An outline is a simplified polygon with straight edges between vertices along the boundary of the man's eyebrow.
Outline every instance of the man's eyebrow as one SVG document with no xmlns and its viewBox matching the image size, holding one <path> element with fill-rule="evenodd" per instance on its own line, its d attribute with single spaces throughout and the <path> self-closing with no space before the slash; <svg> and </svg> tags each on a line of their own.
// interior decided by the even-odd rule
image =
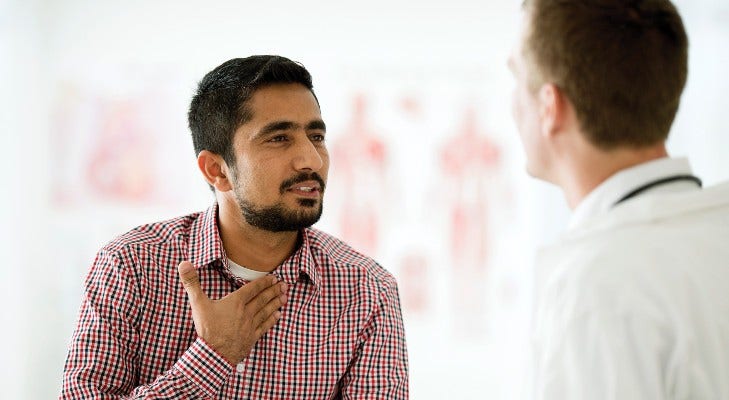
<svg viewBox="0 0 729 400">
<path fill-rule="evenodd" d="M 297 129 L 301 126 L 295 122 L 289 121 L 275 121 L 268 124 L 261 128 L 255 136 L 255 138 L 259 138 L 267 136 L 277 132 Z M 326 131 L 326 124 L 321 120 L 315 120 L 308 123 L 305 128 L 307 130 L 321 130 Z"/>
<path fill-rule="evenodd" d="M 321 120 L 315 120 L 307 124 L 306 129 L 309 130 L 321 130 L 326 131 L 326 124 Z"/>
<path fill-rule="evenodd" d="M 264 126 L 256 135 L 256 137 L 262 137 L 270 134 L 275 132 L 288 130 L 295 129 L 299 125 L 295 123 L 290 121 L 274 121 Z"/>
</svg>

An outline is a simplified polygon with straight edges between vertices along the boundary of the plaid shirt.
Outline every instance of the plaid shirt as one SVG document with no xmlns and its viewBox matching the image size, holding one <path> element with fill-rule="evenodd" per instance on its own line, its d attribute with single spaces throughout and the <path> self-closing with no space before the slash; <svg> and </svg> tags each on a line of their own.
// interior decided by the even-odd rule
<svg viewBox="0 0 729 400">
<path fill-rule="evenodd" d="M 288 301 L 277 324 L 258 341 L 249 356 L 236 366 L 232 366 L 196 335 L 187 296 L 178 276 L 177 265 L 187 258 L 198 270 L 202 288 L 211 299 L 218 299 L 244 285 L 244 281 L 230 273 L 217 226 L 217 205 L 203 212 L 159 223 L 141 226 L 123 235 L 100 250 L 87 278 L 85 295 L 65 366 L 61 399 L 95 398 L 237 399 L 408 399 L 408 366 L 404 331 L 395 279 L 374 261 L 358 253 L 341 241 L 315 229 L 303 229 L 301 247 L 272 273 L 289 285 Z"/>
</svg>

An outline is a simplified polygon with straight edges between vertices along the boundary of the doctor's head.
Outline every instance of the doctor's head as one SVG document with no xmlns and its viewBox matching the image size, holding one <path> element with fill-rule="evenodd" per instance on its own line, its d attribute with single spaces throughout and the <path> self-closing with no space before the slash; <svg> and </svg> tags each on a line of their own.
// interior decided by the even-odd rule
<svg viewBox="0 0 729 400">
<path fill-rule="evenodd" d="M 203 176 L 214 191 L 222 214 L 232 216 L 236 222 L 272 232 L 293 231 L 310 226 L 318 220 L 322 212 L 322 204 L 329 163 L 325 139 L 326 129 L 313 88 L 311 75 L 302 65 L 280 56 L 253 56 L 228 60 L 203 77 L 191 102 L 188 119 L 199 168 Z"/>
<path fill-rule="evenodd" d="M 527 155 L 527 170 L 532 176 L 557 183 L 562 161 L 566 154 L 588 147 L 592 151 L 607 153 L 630 149 L 646 149 L 664 144 L 677 111 L 687 75 L 687 54 L 688 40 L 680 17 L 672 2 L 665 0 L 525 0 L 523 4 L 523 19 L 520 39 L 508 62 L 516 81 L 512 103 L 513 115 Z"/>
</svg>

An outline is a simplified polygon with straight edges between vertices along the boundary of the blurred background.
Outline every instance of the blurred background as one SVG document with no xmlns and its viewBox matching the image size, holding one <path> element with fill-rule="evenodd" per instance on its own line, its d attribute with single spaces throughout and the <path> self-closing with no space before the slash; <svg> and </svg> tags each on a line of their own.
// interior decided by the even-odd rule
<svg viewBox="0 0 729 400">
<path fill-rule="evenodd" d="M 411 364 L 411 397 L 415 399 L 470 398 L 519 399 L 526 389 L 528 325 L 532 258 L 538 245 L 553 240 L 564 229 L 569 214 L 559 190 L 528 178 L 524 170 L 524 159 L 510 113 L 511 78 L 505 62 L 517 36 L 520 1 L 481 0 L 419 1 L 392 0 L 304 2 L 289 0 L 270 2 L 167 0 L 85 1 L 0 0 L 0 116 L 2 136 L 0 218 L 0 385 L 3 399 L 45 399 L 57 397 L 67 346 L 76 321 L 84 278 L 99 247 L 137 225 L 205 209 L 214 200 L 197 171 L 185 114 L 196 84 L 204 74 L 227 59 L 255 54 L 280 54 L 303 63 L 311 72 L 327 126 L 332 163 L 323 219 L 317 227 L 339 236 L 376 259 L 397 277 L 400 286 Z M 729 178 L 729 77 L 729 0 L 685 0 L 677 2 L 691 39 L 689 80 L 668 147 L 672 154 L 687 156 L 707 186 Z"/>
</svg>

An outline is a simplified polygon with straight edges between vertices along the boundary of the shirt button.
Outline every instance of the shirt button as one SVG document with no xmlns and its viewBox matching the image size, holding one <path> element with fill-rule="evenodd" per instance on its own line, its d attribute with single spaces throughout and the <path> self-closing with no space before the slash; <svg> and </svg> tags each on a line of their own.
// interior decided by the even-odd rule
<svg viewBox="0 0 729 400">
<path fill-rule="evenodd" d="M 236 371 L 240 373 L 242 373 L 244 370 L 245 366 L 243 362 L 241 362 L 236 365 Z"/>
</svg>

